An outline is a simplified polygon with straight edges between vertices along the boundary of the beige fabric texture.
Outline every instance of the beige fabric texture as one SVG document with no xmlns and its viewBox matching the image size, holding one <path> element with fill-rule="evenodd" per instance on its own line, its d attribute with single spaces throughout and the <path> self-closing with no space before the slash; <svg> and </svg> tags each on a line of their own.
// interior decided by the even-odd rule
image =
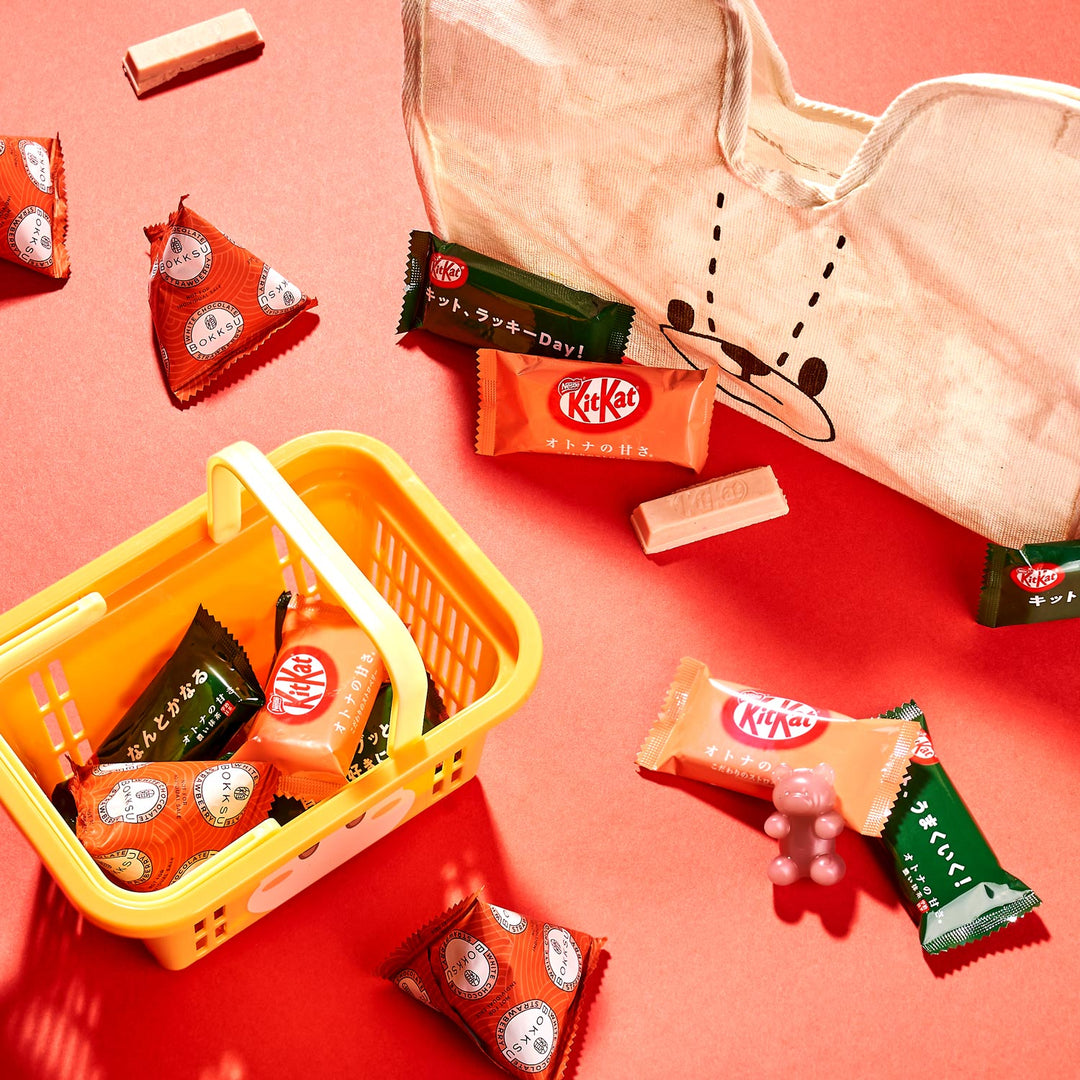
<svg viewBox="0 0 1080 1080">
<path fill-rule="evenodd" d="M 877 119 L 800 98 L 757 7 L 734 0 L 404 0 L 405 54 L 404 112 L 419 181 L 433 228 L 439 235 L 576 287 L 632 303 L 638 312 L 627 356 L 647 365 L 721 367 L 719 400 L 918 500 L 996 542 L 1011 545 L 1077 536 L 1080 505 L 1080 90 L 990 74 L 940 79 L 912 86 Z M 716 412 L 713 437 L 723 439 L 723 410 Z"/>
</svg>

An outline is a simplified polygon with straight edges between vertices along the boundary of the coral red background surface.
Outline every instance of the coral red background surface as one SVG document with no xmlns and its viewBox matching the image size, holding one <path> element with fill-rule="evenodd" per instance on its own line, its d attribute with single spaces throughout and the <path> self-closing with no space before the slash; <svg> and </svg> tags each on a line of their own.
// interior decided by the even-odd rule
<svg viewBox="0 0 1080 1080">
<path fill-rule="evenodd" d="M 10 0 L 5 6 L 0 132 L 62 135 L 68 173 L 72 278 L 63 286 L 0 262 L 0 611 L 15 605 L 198 494 L 208 454 L 241 437 L 267 450 L 301 433 L 334 427 L 363 431 L 395 447 L 534 608 L 546 638 L 544 666 L 534 697 L 489 737 L 479 778 L 183 973 L 161 970 L 141 946 L 86 925 L 58 894 L 14 824 L 0 812 L 0 1075 L 93 1080 L 141 1071 L 188 1080 L 252 1080 L 263 1077 L 494 1077 L 499 1075 L 455 1029 L 374 975 L 379 962 L 400 940 L 464 891 L 485 883 L 490 901 L 609 938 L 610 957 L 579 1048 L 581 1079 L 696 1077 L 1073 1075 L 1080 1043 L 1074 1008 L 1079 988 L 1075 798 L 1080 622 L 986 630 L 972 618 L 984 552 L 981 538 L 731 410 L 718 408 L 705 477 L 771 463 L 791 502 L 789 516 L 648 561 L 627 527 L 631 508 L 692 479 L 677 467 L 533 456 L 481 459 L 472 452 L 476 385 L 468 349 L 419 334 L 395 338 L 407 230 L 425 225 L 400 116 L 401 34 L 396 0 L 307 4 L 257 0 L 251 7 L 268 45 L 261 56 L 137 101 L 120 70 L 125 47 L 226 8 L 214 0 L 81 3 Z M 1045 906 L 984 944 L 929 960 L 868 843 L 846 832 L 839 845 L 850 869 L 839 887 L 772 889 L 764 870 L 776 847 L 761 831 L 769 805 L 712 789 L 639 776 L 633 757 L 681 655 L 698 655 L 724 676 L 859 716 L 915 696 L 928 713 L 939 752 L 1005 865 L 1038 889 Z M 851 0 L 763 0 L 763 9 L 804 95 L 875 113 L 914 81 L 964 71 L 998 71 L 1080 84 L 1080 25 L 1071 1 L 906 0 L 886 6 Z M 151 345 L 144 225 L 164 219 L 185 191 L 193 207 L 321 301 L 219 391 L 183 412 L 169 402 Z"/>
</svg>

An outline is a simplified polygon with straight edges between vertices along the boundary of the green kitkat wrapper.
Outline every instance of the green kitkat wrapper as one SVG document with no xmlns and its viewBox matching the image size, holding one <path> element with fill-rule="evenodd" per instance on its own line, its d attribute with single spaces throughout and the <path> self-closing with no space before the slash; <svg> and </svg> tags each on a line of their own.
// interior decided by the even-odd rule
<svg viewBox="0 0 1080 1080">
<path fill-rule="evenodd" d="M 606 301 L 434 236 L 427 232 L 411 232 L 403 307 L 397 333 L 421 328 L 478 348 L 495 348 L 505 352 L 560 357 L 564 359 L 613 363 L 621 360 L 628 342 L 635 309 L 626 304 Z"/>
<path fill-rule="evenodd" d="M 930 739 L 925 717 L 913 701 L 882 715 L 920 723 L 923 730 L 912 755 L 910 767 L 881 839 L 891 859 L 898 887 L 919 929 L 924 951 L 935 954 L 978 940 L 1020 918 L 1042 902 L 1026 884 L 1004 870 L 937 757 Z"/>
<path fill-rule="evenodd" d="M 1017 550 L 992 543 L 988 544 L 984 574 L 980 595 L 977 620 L 980 624 L 993 627 L 1044 622 L 1080 617 L 1080 540 L 1029 544 Z"/>
</svg>

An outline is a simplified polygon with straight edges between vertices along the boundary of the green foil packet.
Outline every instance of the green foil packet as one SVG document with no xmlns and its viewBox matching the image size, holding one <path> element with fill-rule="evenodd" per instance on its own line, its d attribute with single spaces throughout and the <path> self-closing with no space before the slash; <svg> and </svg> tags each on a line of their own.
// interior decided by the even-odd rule
<svg viewBox="0 0 1080 1080">
<path fill-rule="evenodd" d="M 474 347 L 493 348 L 512 353 L 544 355 L 584 361 L 620 362 L 627 346 L 635 310 L 627 304 L 605 301 L 587 292 L 578 291 L 421 231 L 413 231 L 410 238 L 405 295 L 397 333 L 421 328 Z"/>
<path fill-rule="evenodd" d="M 913 918 L 919 924 L 922 947 L 933 955 L 981 939 L 1022 917 L 1042 902 L 1027 885 L 1003 869 L 937 757 L 928 732 L 925 716 L 913 701 L 882 715 L 893 718 L 918 721 L 923 730 L 912 753 L 910 768 L 880 839 L 891 858 L 899 890 Z"/>
<path fill-rule="evenodd" d="M 231 634 L 200 605 L 193 621 L 175 651 L 99 747 L 96 756 L 100 762 L 214 760 L 219 757 L 234 734 L 265 705 L 264 694 L 244 650 Z"/>
<path fill-rule="evenodd" d="M 1080 616 L 1080 540 L 1030 544 L 1016 550 L 989 542 L 978 609 L 977 622 L 992 627 L 1053 621 Z"/>
<path fill-rule="evenodd" d="M 387 682 L 380 687 L 365 728 L 363 737 L 358 745 L 349 769 L 348 778 L 353 780 L 389 757 L 389 742 L 390 716 L 393 697 L 391 684 Z M 424 735 L 449 717 L 434 681 L 428 672 L 428 687 L 422 731 Z"/>
</svg>

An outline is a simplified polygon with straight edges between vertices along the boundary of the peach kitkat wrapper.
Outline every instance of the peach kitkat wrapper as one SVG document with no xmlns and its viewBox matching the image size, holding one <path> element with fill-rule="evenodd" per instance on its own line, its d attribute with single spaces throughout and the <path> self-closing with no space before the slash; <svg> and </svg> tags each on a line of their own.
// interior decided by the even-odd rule
<svg viewBox="0 0 1080 1080">
<path fill-rule="evenodd" d="M 838 808 L 849 826 L 865 835 L 880 836 L 901 788 L 920 729 L 918 724 L 892 715 L 858 719 L 712 677 L 705 663 L 686 657 L 680 662 L 663 706 L 636 759 L 641 766 L 768 799 L 772 797 L 773 771 L 781 763 L 799 769 L 825 762 L 833 767 Z"/>
<path fill-rule="evenodd" d="M 527 917 L 486 903 L 473 894 L 418 931 L 383 964 L 379 973 L 418 1001 L 443 1014 L 469 1034 L 492 1060 L 512 1075 L 557 1080 L 565 1074 L 580 1017 L 584 989 L 598 963 L 605 940 Z"/>
<path fill-rule="evenodd" d="M 263 345 L 271 334 L 288 324 L 294 317 L 317 304 L 283 276 L 184 205 L 185 195 L 166 223 L 147 227 L 144 231 L 151 244 L 149 301 L 163 368 L 171 391 L 179 401 L 185 401 L 206 388 L 238 359 Z"/>
<path fill-rule="evenodd" d="M 67 222 L 64 167 L 59 138 L 0 135 L 0 257 L 53 278 L 61 279 L 69 277 L 70 270 L 65 241 Z"/>
</svg>

